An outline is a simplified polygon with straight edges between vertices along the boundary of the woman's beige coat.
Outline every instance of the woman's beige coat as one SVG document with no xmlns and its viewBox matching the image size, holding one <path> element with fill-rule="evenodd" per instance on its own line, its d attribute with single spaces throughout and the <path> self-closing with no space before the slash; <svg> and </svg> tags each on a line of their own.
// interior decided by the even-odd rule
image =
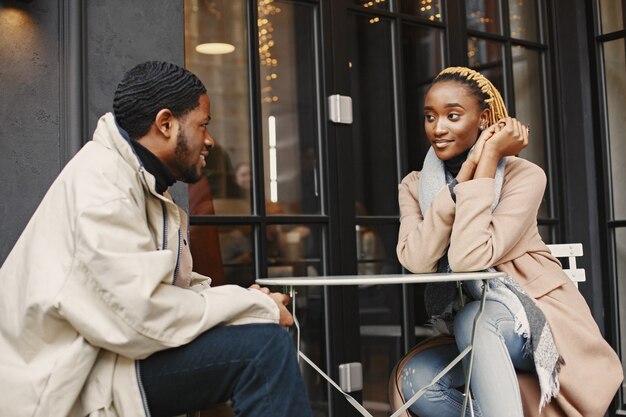
<svg viewBox="0 0 626 417">
<path fill-rule="evenodd" d="M 499 203 L 494 212 L 490 211 L 494 197 L 494 179 L 482 178 L 460 183 L 455 188 L 456 204 L 452 198 L 448 187 L 444 187 L 435 198 L 425 217 L 421 212 L 418 201 L 419 172 L 414 172 L 405 177 L 399 187 L 399 198 L 401 221 L 397 254 L 402 265 L 414 273 L 436 272 L 437 263 L 449 246 L 448 255 L 451 269 L 456 272 L 479 271 L 493 266 L 515 278 L 543 312 L 549 322 L 557 348 L 566 362 L 559 375 L 560 393 L 555 400 L 567 416 L 602 417 L 623 378 L 622 367 L 619 358 L 603 338 L 584 299 L 562 270 L 559 262 L 551 254 L 539 235 L 536 218 L 546 185 L 546 176 L 539 167 L 523 159 L 508 157 L 506 164 L 504 180 Z"/>
<path fill-rule="evenodd" d="M 112 417 L 136 417 L 145 413 L 135 366 L 135 359 L 145 358 L 154 352 L 188 343 L 204 331 L 222 323 L 278 322 L 279 312 L 274 301 L 259 291 L 232 286 L 209 287 L 207 278 L 185 269 L 186 235 L 179 210 L 167 192 L 162 196 L 155 192 L 155 178 L 142 167 L 128 142 L 121 136 L 110 112 L 100 119 L 93 139 L 67 164 L 42 201 L 0 271 L 0 416 L 23 417 L 103 416 Z"/>
</svg>

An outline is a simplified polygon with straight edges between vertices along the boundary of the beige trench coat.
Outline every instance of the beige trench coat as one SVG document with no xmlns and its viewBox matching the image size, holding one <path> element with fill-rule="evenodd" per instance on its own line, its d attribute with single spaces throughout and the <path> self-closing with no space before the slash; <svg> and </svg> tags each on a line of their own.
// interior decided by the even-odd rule
<svg viewBox="0 0 626 417">
<path fill-rule="evenodd" d="M 141 166 L 130 145 L 119 133 L 112 115 L 108 113 L 99 120 L 93 139 L 67 165 L 54 182 L 0 270 L 0 416 L 22 417 L 105 416 L 142 416 L 144 412 L 134 360 L 144 358 L 157 351 L 185 344 L 216 325 L 258 322 L 278 323 L 278 307 L 272 299 L 259 291 L 232 286 L 210 287 L 208 278 L 191 272 L 181 213 L 167 192 L 162 196 L 155 192 L 155 179 Z"/>
<path fill-rule="evenodd" d="M 552 256 L 538 233 L 536 218 L 546 185 L 546 177 L 541 168 L 523 159 L 509 156 L 506 164 L 504 180 L 498 207 L 492 212 L 490 207 L 494 199 L 494 179 L 484 178 L 467 181 L 455 187 L 456 205 L 446 186 L 439 192 L 425 216 L 421 212 L 418 201 L 419 172 L 414 172 L 405 177 L 399 187 L 399 198 L 401 221 L 397 254 L 402 265 L 414 273 L 436 272 L 437 263 L 449 246 L 448 255 L 452 270 L 458 272 L 483 270 L 491 266 L 514 277 L 542 311 L 550 324 L 556 345 L 565 362 L 559 375 L 560 392 L 555 401 L 567 416 L 602 417 L 623 379 L 622 366 L 616 354 L 603 338 L 584 299 L 562 270 L 559 261 Z M 535 406 L 526 404 L 525 408 L 538 414 L 538 402 Z"/>
</svg>

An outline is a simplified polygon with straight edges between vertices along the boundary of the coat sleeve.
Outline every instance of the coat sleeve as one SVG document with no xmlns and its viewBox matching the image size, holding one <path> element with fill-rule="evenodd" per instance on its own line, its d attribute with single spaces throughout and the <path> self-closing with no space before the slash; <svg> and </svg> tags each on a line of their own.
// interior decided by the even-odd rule
<svg viewBox="0 0 626 417">
<path fill-rule="evenodd" d="M 536 230 L 537 215 L 546 185 L 546 175 L 540 167 L 523 160 L 514 160 L 515 166 L 505 178 L 499 203 L 492 213 L 491 208 L 495 195 L 494 184 L 495 180 L 491 178 L 483 178 L 475 179 L 459 184 L 455 188 L 457 210 L 452 231 L 448 257 L 451 269 L 456 272 L 477 271 L 501 264 L 504 260 L 522 255 L 526 250 L 520 243 L 524 237 Z"/>
<path fill-rule="evenodd" d="M 435 197 L 430 208 L 424 216 L 420 210 L 418 194 L 419 172 L 413 172 L 403 179 L 399 187 L 400 227 L 397 248 L 397 255 L 400 262 L 405 268 L 414 273 L 423 273 L 436 271 L 438 260 L 444 255 L 449 244 L 449 240 L 455 215 L 455 204 L 450 194 L 448 187 L 444 187 Z"/>
<path fill-rule="evenodd" d="M 204 331 L 221 324 L 255 322 L 277 323 L 279 316 L 278 307 L 272 299 L 259 291 L 230 285 L 213 288 L 208 285 L 191 290 L 164 283 L 171 280 L 176 261 L 176 252 L 171 250 L 156 250 L 145 220 L 137 206 L 128 198 L 120 198 L 83 210 L 77 217 L 75 228 L 75 258 L 64 287 L 57 299 L 57 310 L 91 344 L 130 358 L 144 358 L 156 351 L 188 343 Z"/>
</svg>

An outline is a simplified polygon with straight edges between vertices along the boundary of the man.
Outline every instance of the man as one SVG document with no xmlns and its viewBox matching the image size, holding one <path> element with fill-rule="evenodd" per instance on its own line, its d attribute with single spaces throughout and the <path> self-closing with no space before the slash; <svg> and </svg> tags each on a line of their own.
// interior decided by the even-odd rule
<svg viewBox="0 0 626 417">
<path fill-rule="evenodd" d="M 238 416 L 311 416 L 310 410 L 289 335 L 281 326 L 289 326 L 293 320 L 285 306 L 289 298 L 257 286 L 247 289 L 235 286 L 209 287 L 210 279 L 191 272 L 191 259 L 187 245 L 186 216 L 172 200 L 167 188 L 177 180 L 196 182 L 213 141 L 207 130 L 210 119 L 210 102 L 203 85 L 194 74 L 167 62 L 148 62 L 137 66 L 126 74 L 115 92 L 114 112 L 100 118 L 93 138 L 67 165 L 50 188 L 0 271 L 0 416 L 170 416 L 193 412 L 230 399 Z"/>
</svg>

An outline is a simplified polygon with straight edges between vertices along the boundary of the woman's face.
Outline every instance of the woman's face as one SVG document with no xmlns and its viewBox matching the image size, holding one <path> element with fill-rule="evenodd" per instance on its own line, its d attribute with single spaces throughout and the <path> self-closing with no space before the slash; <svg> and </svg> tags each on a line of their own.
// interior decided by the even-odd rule
<svg viewBox="0 0 626 417">
<path fill-rule="evenodd" d="M 481 124 L 486 127 L 489 110 L 481 110 L 477 97 L 473 95 L 467 87 L 461 83 L 454 81 L 442 81 L 433 85 L 426 95 L 424 106 L 424 124 L 426 135 L 436 154 L 440 160 L 448 160 L 463 153 L 474 144 L 478 136 Z"/>
</svg>

